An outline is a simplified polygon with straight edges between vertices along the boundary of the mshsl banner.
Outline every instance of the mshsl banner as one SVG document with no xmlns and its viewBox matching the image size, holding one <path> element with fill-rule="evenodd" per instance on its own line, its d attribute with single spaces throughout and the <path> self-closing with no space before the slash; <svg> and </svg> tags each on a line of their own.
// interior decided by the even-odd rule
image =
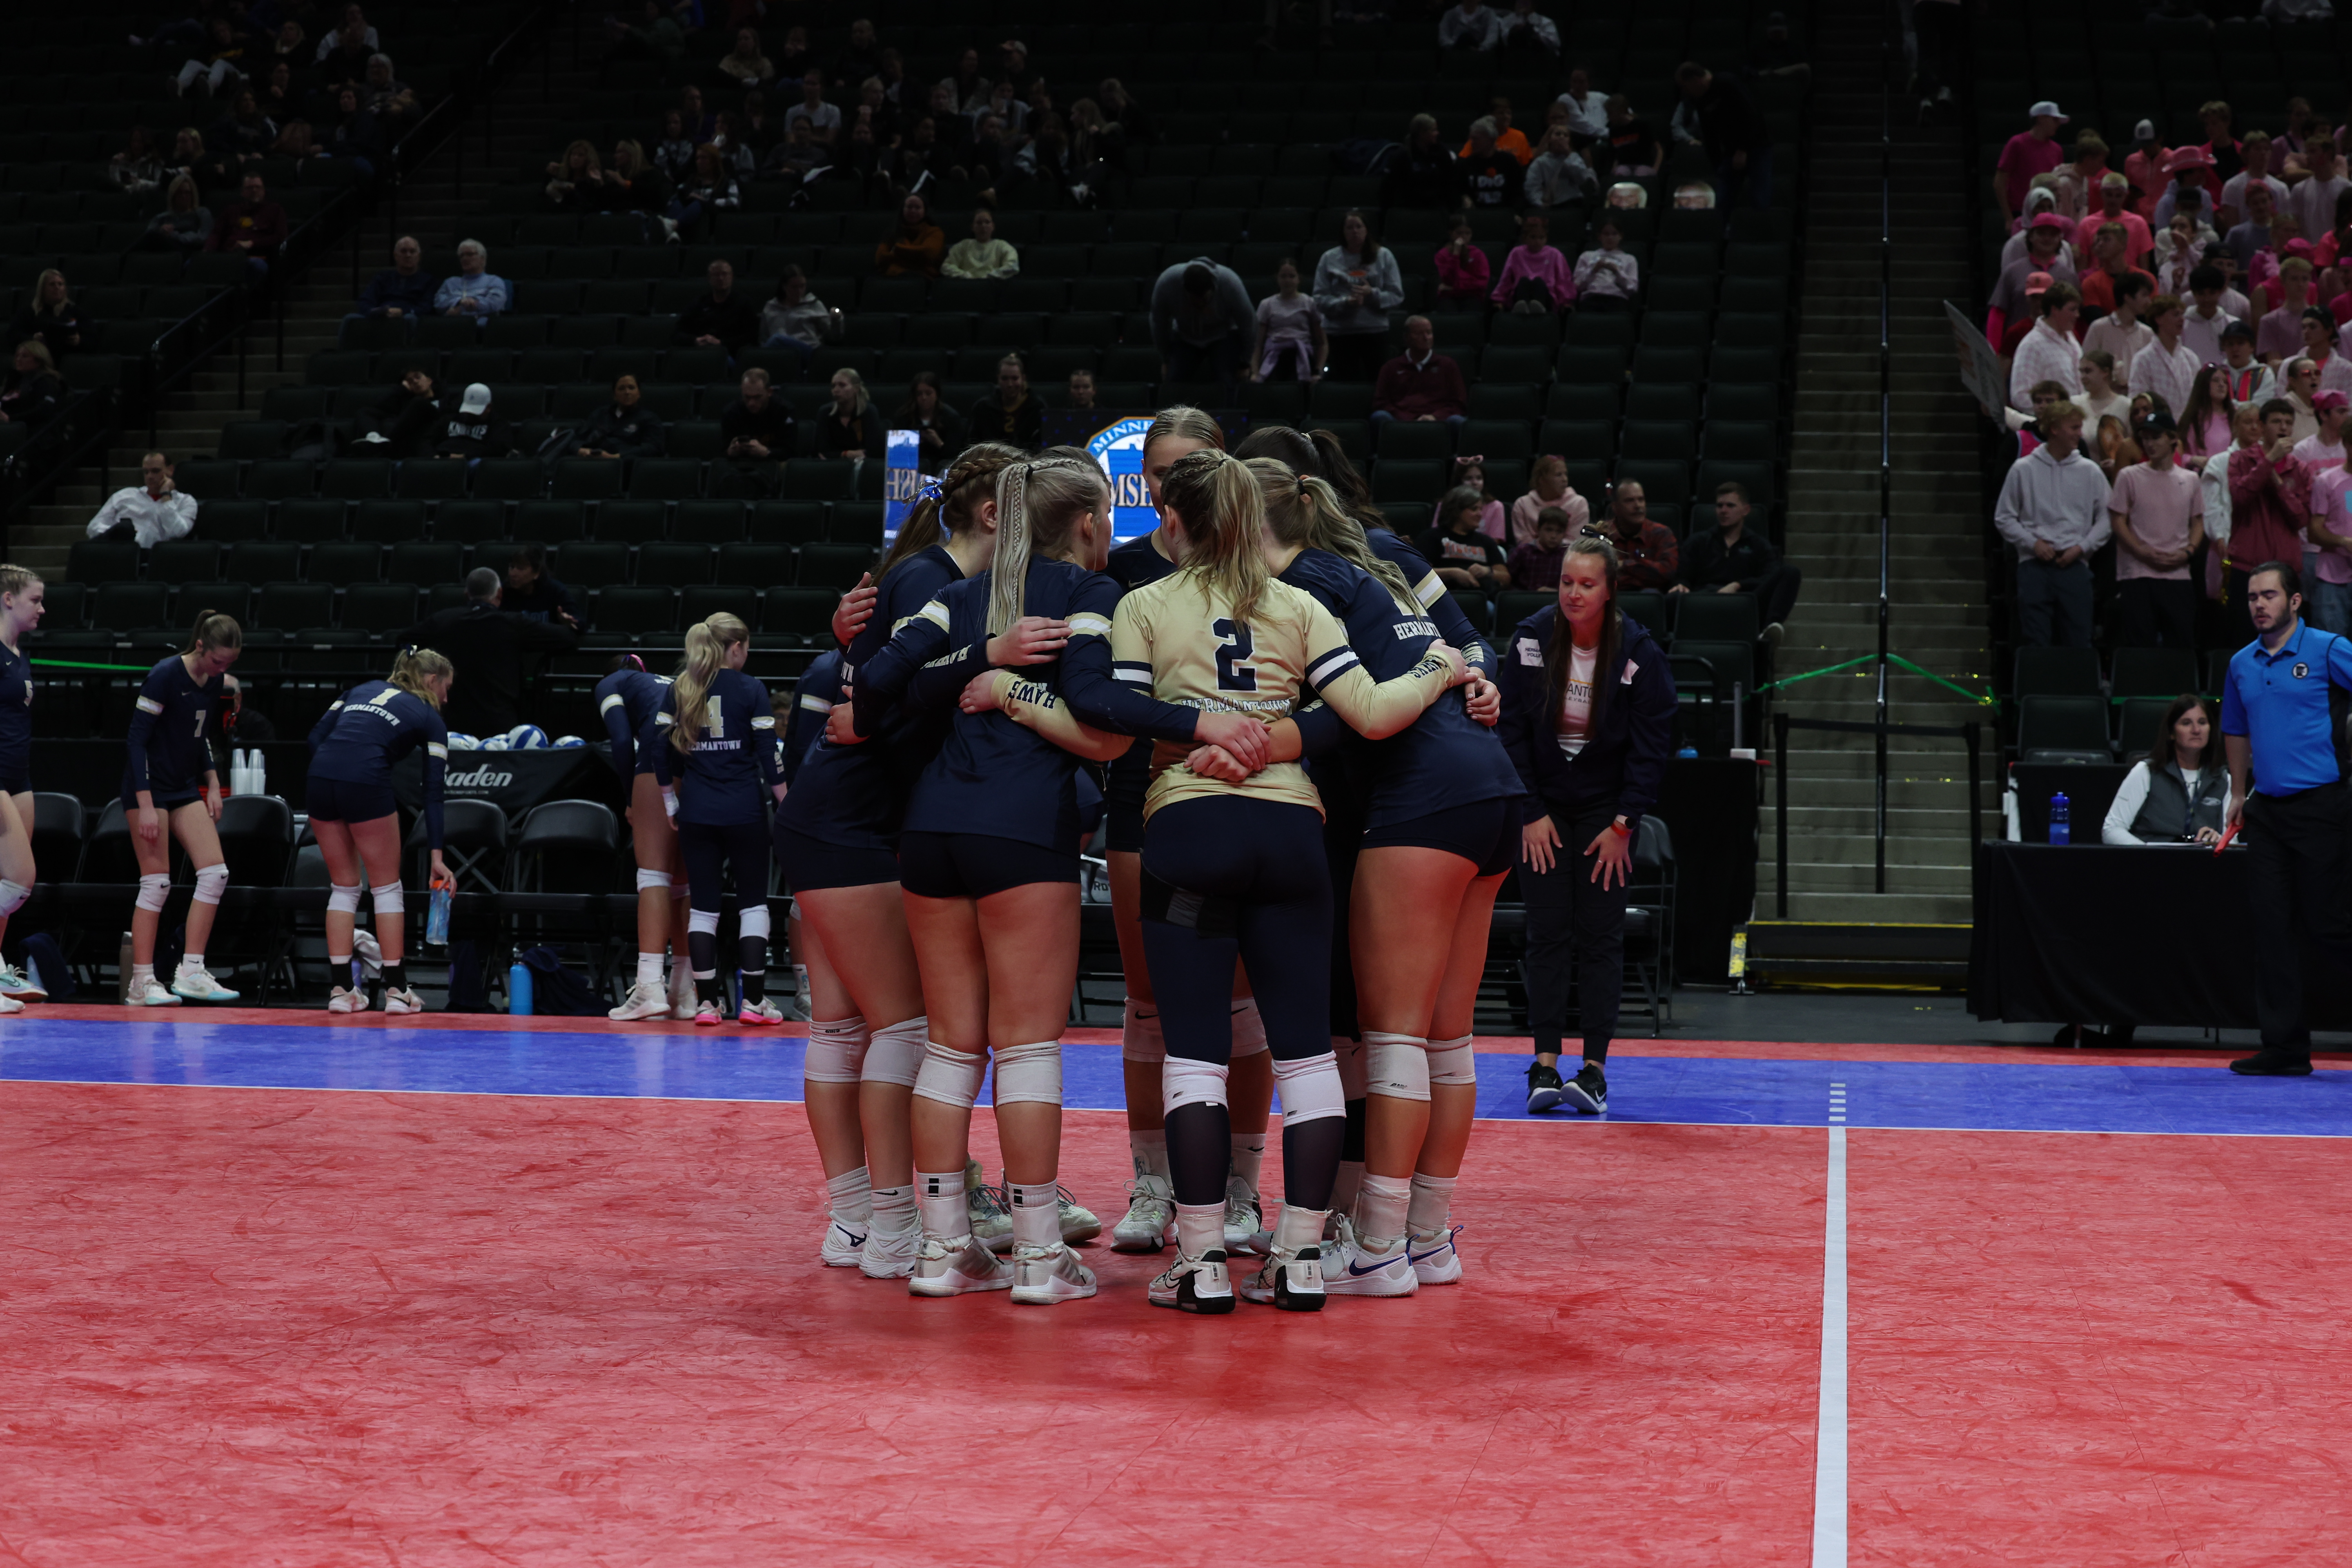
<svg viewBox="0 0 2352 1568">
<path fill-rule="evenodd" d="M 886 541 L 894 541 L 921 489 L 937 476 L 924 475 L 919 468 L 919 433 L 912 430 L 892 430 L 887 433 L 885 500 L 886 510 L 884 530 Z"/>
<path fill-rule="evenodd" d="M 1121 542 L 1151 531 L 1159 523 L 1150 505 L 1143 477 L 1143 444 L 1154 415 L 1150 411 L 1047 409 L 1043 421 L 1043 441 L 1047 446 L 1065 445 L 1085 448 L 1103 468 L 1111 489 L 1113 534 Z M 1231 447 L 1248 426 L 1247 416 L 1239 410 L 1211 410 Z"/>
</svg>

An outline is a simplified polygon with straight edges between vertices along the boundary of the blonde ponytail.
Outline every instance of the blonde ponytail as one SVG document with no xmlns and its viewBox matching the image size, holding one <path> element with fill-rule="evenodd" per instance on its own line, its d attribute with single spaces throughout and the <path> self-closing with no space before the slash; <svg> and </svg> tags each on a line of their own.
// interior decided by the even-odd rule
<svg viewBox="0 0 2352 1568">
<path fill-rule="evenodd" d="M 1244 463 L 1218 448 L 1190 453 L 1172 466 L 1162 486 L 1162 500 L 1182 521 L 1187 541 L 1182 573 L 1193 578 L 1205 604 L 1213 607 L 1220 596 L 1228 601 L 1234 624 L 1246 626 L 1270 580 L 1264 555 L 1265 511 L 1256 479 Z"/>
<path fill-rule="evenodd" d="M 12 563 L 0 563 L 0 597 L 12 594 L 22 595 L 33 584 L 42 582 L 41 578 L 29 569 Z"/>
<path fill-rule="evenodd" d="M 1090 511 L 1101 513 L 1108 492 L 1100 468 L 1088 455 L 1076 447 L 1055 447 L 1031 460 L 1010 465 L 999 476 L 997 542 L 991 569 L 991 587 L 987 630 L 992 636 L 1007 629 L 1025 615 L 1025 572 L 1034 558 L 1065 558 L 1077 518 Z"/>
<path fill-rule="evenodd" d="M 684 637 L 684 658 L 672 688 L 676 717 L 668 739 L 671 745 L 682 754 L 692 755 L 704 723 L 704 708 L 716 676 L 723 667 L 727 648 L 748 641 L 749 631 L 745 622 L 729 613 L 719 612 L 689 627 Z"/>
<path fill-rule="evenodd" d="M 1266 457 L 1243 460 L 1257 479 L 1265 509 L 1269 533 L 1280 543 L 1323 550 L 1346 561 L 1375 578 L 1406 615 L 1418 618 L 1423 613 L 1402 571 L 1372 552 L 1361 524 L 1347 513 L 1335 489 L 1320 478 L 1293 472 L 1286 464 Z"/>
<path fill-rule="evenodd" d="M 435 650 L 411 646 L 402 648 L 387 679 L 388 683 L 422 700 L 437 711 L 441 703 L 426 683 L 429 679 L 454 676 L 454 666 L 446 657 Z"/>
</svg>

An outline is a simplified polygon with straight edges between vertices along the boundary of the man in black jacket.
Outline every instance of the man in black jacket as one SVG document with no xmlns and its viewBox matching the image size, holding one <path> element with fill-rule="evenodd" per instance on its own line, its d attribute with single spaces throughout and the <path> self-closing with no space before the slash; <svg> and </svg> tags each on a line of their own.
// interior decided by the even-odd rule
<svg viewBox="0 0 2352 1568">
<path fill-rule="evenodd" d="M 680 314 L 673 335 L 679 344 L 723 348 L 731 358 L 758 340 L 759 312 L 751 303 L 733 293 L 734 273 L 730 263 L 714 259 L 707 268 L 710 293 Z"/>
<path fill-rule="evenodd" d="M 1754 595 L 1766 638 L 1776 647 L 1801 582 L 1801 568 L 1783 560 L 1767 537 L 1746 530 L 1751 504 L 1746 487 L 1736 480 L 1719 484 L 1714 500 L 1718 527 L 1711 531 L 1693 533 L 1681 546 L 1678 579 L 1668 591 L 1674 593 L 1746 593 Z"/>
<path fill-rule="evenodd" d="M 474 383 L 466 388 L 456 413 L 447 418 L 432 447 L 433 456 L 471 459 L 504 458 L 520 454 L 511 427 L 491 409 L 491 395 L 487 384 Z"/>
<path fill-rule="evenodd" d="M 1732 79 L 1717 76 L 1696 62 L 1686 62 L 1677 69 L 1676 79 L 1685 99 L 1696 115 L 1701 141 L 1717 171 L 1715 180 L 1722 206 L 1738 205 L 1744 187 L 1749 205 L 1769 209 L 1771 195 L 1771 144 L 1768 122 L 1747 91 Z"/>
<path fill-rule="evenodd" d="M 578 634 L 559 621 L 533 619 L 500 609 L 502 584 L 498 571 L 480 566 L 466 578 L 467 604 L 439 612 L 402 634 L 402 641 L 439 651 L 450 659 L 457 672 L 444 716 L 451 731 L 484 738 L 503 733 L 524 721 L 520 700 L 527 675 L 526 660 L 535 655 L 572 650 L 578 646 Z"/>
</svg>

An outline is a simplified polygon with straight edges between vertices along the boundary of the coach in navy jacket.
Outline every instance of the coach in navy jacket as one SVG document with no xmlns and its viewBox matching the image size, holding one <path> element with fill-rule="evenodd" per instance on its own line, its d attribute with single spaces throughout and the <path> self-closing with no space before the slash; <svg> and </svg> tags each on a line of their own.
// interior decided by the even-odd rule
<svg viewBox="0 0 2352 1568">
<path fill-rule="evenodd" d="M 1531 796 L 1554 817 L 1564 843 L 1570 839 L 1569 824 L 1604 807 L 1603 821 L 1622 815 L 1631 828 L 1656 804 L 1678 700 L 1664 651 L 1639 622 L 1621 616 L 1620 658 L 1606 677 L 1608 692 L 1599 730 L 1572 760 L 1558 745 L 1547 689 L 1546 666 L 1552 640 L 1561 625 L 1559 606 L 1550 605 L 1519 623 L 1497 655 L 1497 681 L 1503 703 L 1498 732 Z"/>
</svg>

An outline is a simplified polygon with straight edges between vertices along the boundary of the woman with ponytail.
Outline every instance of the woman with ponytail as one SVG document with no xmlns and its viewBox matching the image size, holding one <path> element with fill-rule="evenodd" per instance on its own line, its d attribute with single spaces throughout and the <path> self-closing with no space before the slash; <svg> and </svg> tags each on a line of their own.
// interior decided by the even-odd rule
<svg viewBox="0 0 2352 1568">
<path fill-rule="evenodd" d="M 189 647 L 155 664 L 144 682 L 130 722 L 121 800 L 132 826 L 132 845 L 142 876 L 132 914 L 133 966 L 124 1000 L 133 1006 L 176 1005 L 182 1000 L 234 1002 L 239 994 L 219 984 L 204 967 L 203 950 L 228 879 L 215 825 L 221 812 L 221 792 L 211 742 L 226 690 L 225 675 L 241 652 L 242 630 L 232 617 L 205 609 L 197 617 Z M 171 886 L 166 822 L 195 868 L 184 957 L 168 990 L 153 975 L 154 941 Z"/>
<path fill-rule="evenodd" d="M 764 685 L 742 672 L 750 649 L 749 628 L 741 619 L 722 611 L 687 629 L 683 662 L 655 719 L 654 770 L 666 814 L 675 819 L 678 856 L 689 880 L 688 950 L 698 997 L 694 1023 L 712 1026 L 722 1021 L 727 994 L 716 950 L 724 881 L 730 871 L 739 904 L 738 968 L 741 994 L 737 1021 L 760 1027 L 782 1023 L 782 1013 L 764 994 L 770 934 L 768 805 L 786 793 L 772 739 L 776 722 Z"/>
<path fill-rule="evenodd" d="M 382 1010 L 390 1016 L 422 1012 L 422 1001 L 407 984 L 404 969 L 404 894 L 401 866 L 402 843 L 392 783 L 393 769 L 411 752 L 423 747 L 424 819 L 433 879 L 448 876 L 444 857 L 444 786 L 448 732 L 441 712 L 454 680 L 453 663 L 436 650 L 404 647 L 387 679 L 360 683 L 330 706 L 311 732 L 306 800 L 312 830 L 327 862 L 331 885 L 324 927 L 330 967 L 337 976 L 327 1008 L 331 1015 L 365 1012 L 369 1004 L 364 993 L 340 983 L 349 977 L 363 869 L 371 893 L 383 967 Z"/>
<path fill-rule="evenodd" d="M 1529 797 L 1522 837 L 1522 890 L 1527 908 L 1526 961 L 1536 1060 L 1528 1070 L 1528 1110 L 1549 1110 L 1563 1100 L 1595 1114 L 1606 1109 L 1605 1059 L 1616 1020 L 1622 982 L 1622 934 L 1633 839 L 1661 785 L 1677 701 L 1665 655 L 1638 622 L 1621 614 L 1617 602 L 1618 556 L 1608 540 L 1591 535 L 1569 542 L 1556 602 L 1527 618 L 1513 631 L 1503 668 L 1502 739 Z M 1583 1037 L 1583 1065 L 1567 1083 L 1556 1070 L 1567 1011 L 1570 947 L 1576 951 L 1579 1013 Z"/>
<path fill-rule="evenodd" d="M 872 1279 L 907 1279 L 920 1244 L 909 1130 L 910 1104 L 929 1037 L 922 984 L 908 928 L 897 850 L 908 791 L 945 736 L 945 715 L 905 711 L 861 736 L 847 689 L 898 627 L 950 585 L 986 568 L 995 547 L 997 477 L 1029 455 L 1004 445 L 973 446 L 918 500 L 879 569 L 870 609 L 856 606 L 862 625 L 845 647 L 824 736 L 804 755 L 774 826 L 774 853 L 795 900 L 812 1001 L 804 1102 L 826 1175 L 831 1219 L 819 1257 L 827 1267 L 856 1267 Z"/>
<path fill-rule="evenodd" d="M 37 876 L 30 829 L 36 816 L 29 768 L 31 745 L 30 710 L 34 690 L 32 667 L 21 646 L 26 636 L 37 627 L 45 608 L 43 581 L 22 566 L 0 563 L 0 935 L 5 935 L 8 918 L 29 899 Z M 44 1000 L 47 994 L 13 965 L 0 960 L 0 1015 L 21 1011 L 25 1000 Z"/>
<path fill-rule="evenodd" d="M 1180 1255 L 1149 1289 L 1152 1304 L 1202 1313 L 1231 1312 L 1235 1301 L 1223 1235 L 1231 1135 L 1224 1089 L 1234 1034 L 1227 998 L 1235 958 L 1244 964 L 1263 1017 L 1284 1104 L 1284 1210 L 1272 1227 L 1267 1262 L 1240 1294 L 1291 1310 L 1316 1310 L 1323 1302 L 1319 1250 L 1346 1122 L 1341 1087 L 1328 1037 L 1329 885 L 1322 849 L 1320 797 L 1297 762 L 1275 760 L 1266 727 L 1317 699 L 1346 726 L 1373 739 L 1399 733 L 1468 674 L 1458 653 L 1437 640 L 1396 679 L 1376 682 L 1349 645 L 1346 629 L 1310 595 L 1272 576 L 1265 555 L 1266 516 L 1257 480 L 1243 463 L 1220 451 L 1199 451 L 1172 465 L 1160 488 L 1160 521 L 1183 563 L 1179 571 L 1123 597 L 1112 625 L 1113 681 L 1086 681 L 1081 665 L 1065 669 L 1070 700 L 1083 721 L 1124 729 L 1155 742 L 1142 857 L 1142 938 L 1167 1041 L 1162 1092 Z M 1246 774 L 1236 784 L 1211 766 L 1200 747 L 1219 748 Z"/>
<path fill-rule="evenodd" d="M 1066 662 L 1087 658 L 1108 678 L 1109 628 L 1119 589 L 1099 572 L 1111 542 L 1108 489 L 1100 468 L 1085 451 L 1061 447 L 1006 468 L 996 480 L 996 549 L 989 569 L 947 586 L 856 672 L 853 719 L 861 731 L 878 731 L 904 707 L 952 712 L 945 741 L 913 785 L 898 852 L 906 918 L 919 959 L 930 1037 L 914 1090 L 910 1124 L 922 1241 L 908 1284 L 912 1293 L 935 1297 L 1009 1288 L 1015 1303 L 1044 1304 L 1094 1296 L 1097 1281 L 1066 1245 L 1099 1234 L 1100 1223 L 1060 1192 L 1061 1033 L 1078 969 L 1080 831 L 1075 774 L 1080 759 L 1107 762 L 1131 742 L 1077 724 L 1059 693 Z M 1002 1238 L 978 1234 L 964 1198 L 971 1110 L 991 1058 L 1011 1226 Z M 1011 1266 L 992 1255 L 997 1244 L 1013 1249 Z"/>
<path fill-rule="evenodd" d="M 696 996 L 688 949 L 687 886 L 679 872 L 677 833 L 665 808 L 656 773 L 656 756 L 667 736 L 662 703 L 672 683 L 670 678 L 651 674 L 637 655 L 618 655 L 593 695 L 607 729 L 612 763 L 631 793 L 627 817 L 636 873 L 638 952 L 635 978 L 627 997 L 607 1016 L 616 1021 L 695 1017 Z M 665 952 L 673 959 L 667 988 L 662 975 Z"/>
</svg>

